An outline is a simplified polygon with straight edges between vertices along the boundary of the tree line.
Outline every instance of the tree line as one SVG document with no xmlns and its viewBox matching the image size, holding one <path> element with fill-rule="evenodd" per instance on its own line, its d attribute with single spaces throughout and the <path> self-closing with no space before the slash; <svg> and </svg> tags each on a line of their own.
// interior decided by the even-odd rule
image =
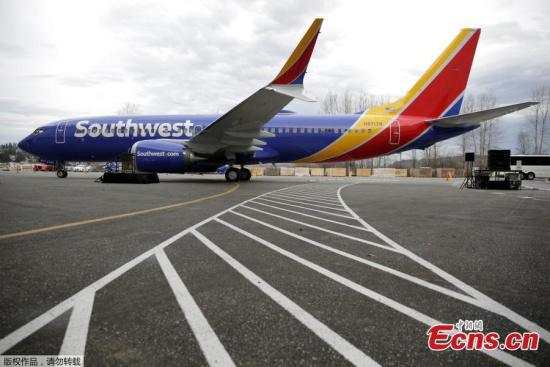
<svg viewBox="0 0 550 367">
<path fill-rule="evenodd" d="M 36 157 L 30 154 L 25 152 L 18 147 L 16 143 L 6 143 L 0 145 L 0 163 L 18 162 L 29 161 L 35 161 Z"/>
</svg>

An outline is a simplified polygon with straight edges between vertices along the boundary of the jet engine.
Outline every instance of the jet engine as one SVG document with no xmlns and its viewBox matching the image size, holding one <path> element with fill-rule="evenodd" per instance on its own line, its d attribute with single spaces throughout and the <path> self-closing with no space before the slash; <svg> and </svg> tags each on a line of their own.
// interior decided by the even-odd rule
<svg viewBox="0 0 550 367">
<path fill-rule="evenodd" d="M 141 172 L 160 173 L 183 173 L 189 168 L 198 162 L 207 159 L 200 157 L 196 157 L 193 151 L 186 149 L 182 144 L 168 142 L 157 140 L 140 141 L 134 144 L 131 151 L 134 156 L 136 169 Z"/>
</svg>

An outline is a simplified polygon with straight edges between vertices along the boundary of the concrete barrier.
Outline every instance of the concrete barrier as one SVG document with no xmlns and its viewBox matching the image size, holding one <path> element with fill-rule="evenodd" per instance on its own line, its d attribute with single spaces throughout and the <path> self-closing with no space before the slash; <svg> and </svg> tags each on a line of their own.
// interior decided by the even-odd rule
<svg viewBox="0 0 550 367">
<path fill-rule="evenodd" d="M 279 168 L 271 167 L 266 167 L 264 173 L 265 176 L 278 176 L 279 174 Z"/>
<path fill-rule="evenodd" d="M 253 176 L 264 176 L 265 170 L 265 168 L 263 167 L 251 167 L 250 170 L 251 171 Z"/>
<path fill-rule="evenodd" d="M 324 172 L 325 173 L 323 168 L 311 168 L 310 171 L 311 176 L 324 176 Z"/>
<path fill-rule="evenodd" d="M 408 177 L 408 170 L 406 169 L 395 169 L 395 177 Z"/>
<path fill-rule="evenodd" d="M 359 177 L 367 177 L 371 176 L 371 170 L 369 169 L 357 169 L 356 174 Z"/>
<path fill-rule="evenodd" d="M 428 167 L 423 168 L 413 169 L 410 170 L 411 174 L 411 177 L 432 177 L 432 169 Z"/>
<path fill-rule="evenodd" d="M 283 176 L 294 176 L 295 174 L 295 170 L 296 169 L 287 167 L 283 167 L 281 168 L 280 169 L 280 175 Z"/>
<path fill-rule="evenodd" d="M 395 177 L 395 168 L 374 168 L 372 174 L 372 176 L 377 177 Z"/>
<path fill-rule="evenodd" d="M 325 171 L 325 175 L 327 176 L 334 177 L 345 177 L 346 175 L 346 168 L 327 168 Z"/>
<path fill-rule="evenodd" d="M 310 169 L 307 167 L 296 167 L 295 170 L 295 176 L 303 177 L 308 176 L 310 176 Z"/>
</svg>

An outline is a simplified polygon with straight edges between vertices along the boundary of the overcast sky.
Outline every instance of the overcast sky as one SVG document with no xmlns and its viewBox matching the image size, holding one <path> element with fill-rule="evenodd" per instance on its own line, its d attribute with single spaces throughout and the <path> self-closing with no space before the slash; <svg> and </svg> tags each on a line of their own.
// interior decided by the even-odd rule
<svg viewBox="0 0 550 367">
<path fill-rule="evenodd" d="M 142 114 L 223 113 L 274 78 L 315 17 L 326 18 L 305 79 L 306 89 L 321 99 L 329 89 L 338 92 L 363 89 L 370 93 L 400 97 L 408 90 L 463 27 L 480 27 L 482 32 L 466 93 L 480 93 L 493 89 L 499 105 L 528 101 L 530 90 L 543 83 L 550 83 L 550 2 L 542 0 L 504 1 L 464 0 L 452 2 L 442 1 L 319 1 L 274 0 L 260 1 L 155 1 L 0 0 L 0 143 L 20 140 L 42 124 L 70 117 L 114 114 L 126 102 L 139 103 Z M 509 136 L 517 132 L 524 117 L 519 112 L 515 118 L 505 118 L 503 124 Z M 316 113 L 318 105 L 294 100 L 288 108 L 300 113 Z M 515 137 L 503 143 L 514 144 Z"/>
</svg>

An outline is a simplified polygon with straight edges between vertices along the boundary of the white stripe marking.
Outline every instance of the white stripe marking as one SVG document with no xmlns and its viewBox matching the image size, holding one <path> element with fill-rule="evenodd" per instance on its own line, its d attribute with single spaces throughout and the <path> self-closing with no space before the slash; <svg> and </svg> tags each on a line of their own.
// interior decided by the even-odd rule
<svg viewBox="0 0 550 367">
<path fill-rule="evenodd" d="M 431 326 L 443 323 L 411 308 L 399 303 L 376 292 L 364 287 L 333 272 L 297 256 L 287 251 L 276 246 L 271 243 L 226 222 L 216 217 L 215 220 L 240 233 L 285 256 L 325 276 L 351 289 L 410 317 L 431 327 Z M 491 351 L 481 350 L 480 352 L 484 353 L 511 366 L 532 366 L 520 359 L 501 351 Z"/>
<path fill-rule="evenodd" d="M 294 198 L 306 201 L 310 201 L 319 203 L 323 204 L 327 204 L 334 205 L 341 207 L 341 203 L 337 200 L 327 199 L 321 199 L 307 195 L 297 194 L 296 195 L 292 194 L 270 194 L 273 196 L 279 196 L 283 197 Z"/>
<path fill-rule="evenodd" d="M 341 187 L 338 191 L 338 195 L 343 205 L 355 218 L 358 221 L 389 245 L 397 249 L 414 261 L 425 267 L 456 287 L 473 297 L 479 300 L 485 309 L 505 317 L 516 324 L 530 331 L 539 333 L 540 338 L 550 343 L 550 332 L 533 322 L 525 318 L 492 299 L 448 273 L 394 242 L 371 226 L 362 219 L 352 210 L 346 205 L 341 196 L 341 190 L 346 186 Z"/>
<path fill-rule="evenodd" d="M 327 229 L 285 217 L 246 206 L 243 207 L 269 215 L 285 220 L 322 231 L 363 243 L 384 249 L 390 251 L 399 253 L 399 251 L 393 248 L 370 241 L 359 238 L 349 235 Z M 277 230 L 286 231 L 278 227 L 272 226 L 262 221 L 257 220 L 250 217 L 234 211 L 231 211 L 231 213 L 237 214 L 267 226 L 272 227 Z M 301 236 L 296 235 L 288 231 L 292 235 L 301 238 L 306 238 Z"/>
<path fill-rule="evenodd" d="M 311 206 L 334 210 L 339 211 L 348 212 L 344 209 L 341 209 L 333 207 L 334 206 L 331 207 L 323 205 L 313 204 L 304 202 L 294 199 L 286 199 L 282 197 L 278 197 L 274 195 L 269 195 L 264 197 L 264 198 L 268 198 L 276 200 L 281 200 L 287 202 L 295 203 L 298 204 Z"/>
<path fill-rule="evenodd" d="M 270 285 L 217 246 L 207 238 L 197 231 L 193 231 L 193 234 L 204 244 L 265 294 L 273 300 L 326 343 L 353 364 L 357 366 L 378 366 L 380 365 L 328 327 Z"/>
<path fill-rule="evenodd" d="M 219 339 L 196 303 L 162 248 L 155 252 L 156 257 L 167 280 L 187 321 L 193 332 L 207 361 L 210 366 L 234 366 L 233 361 L 221 343 Z"/>
<path fill-rule="evenodd" d="M 319 217 L 308 214 L 303 213 L 286 209 L 271 205 L 254 201 L 252 201 L 251 204 L 260 205 L 283 211 L 292 213 L 324 221 L 352 228 L 363 231 L 370 232 L 370 230 L 366 229 L 367 228 L 352 225 L 332 220 Z M 249 206 L 243 204 L 242 206 L 245 207 L 250 208 Z"/>
<path fill-rule="evenodd" d="M 311 190 L 289 191 L 281 191 L 280 193 L 284 194 L 305 195 L 321 198 L 324 198 L 329 200 L 333 200 L 337 201 L 336 190 L 336 189 L 328 191 L 322 192 L 320 192 Z"/>
<path fill-rule="evenodd" d="M 262 197 L 259 197 L 254 200 L 262 200 L 275 203 L 278 204 L 290 206 L 295 207 L 302 209 L 318 212 L 326 214 L 345 218 L 350 219 L 355 219 L 352 217 L 338 214 L 324 211 L 311 208 L 308 208 L 296 205 L 284 203 L 272 200 L 266 199 Z"/>
<path fill-rule="evenodd" d="M 93 306 L 95 296 L 95 292 L 90 291 L 82 294 L 77 298 L 75 299 L 69 323 L 65 333 L 64 339 L 60 351 L 60 355 L 84 355 L 89 327 Z"/>
<path fill-rule="evenodd" d="M 332 204 L 336 203 L 336 204 L 340 205 L 340 203 L 337 198 L 336 193 L 332 195 L 319 195 L 307 192 L 296 192 L 298 193 L 290 192 L 286 192 L 282 193 L 278 193 L 278 195 L 290 196 L 302 198 L 306 198 L 316 200 L 320 200 L 332 203 Z"/>
<path fill-rule="evenodd" d="M 474 298 L 431 283 L 391 268 L 382 265 L 334 248 L 320 243 L 302 236 L 293 233 L 239 213 L 231 210 L 231 213 L 241 216 L 247 219 L 258 223 L 303 241 L 350 259 L 372 267 L 409 281 L 424 287 L 470 304 L 483 308 L 485 304 Z M 390 248 L 385 247 L 381 247 L 390 250 Z M 390 251 L 398 251 L 392 249 Z"/>
</svg>

